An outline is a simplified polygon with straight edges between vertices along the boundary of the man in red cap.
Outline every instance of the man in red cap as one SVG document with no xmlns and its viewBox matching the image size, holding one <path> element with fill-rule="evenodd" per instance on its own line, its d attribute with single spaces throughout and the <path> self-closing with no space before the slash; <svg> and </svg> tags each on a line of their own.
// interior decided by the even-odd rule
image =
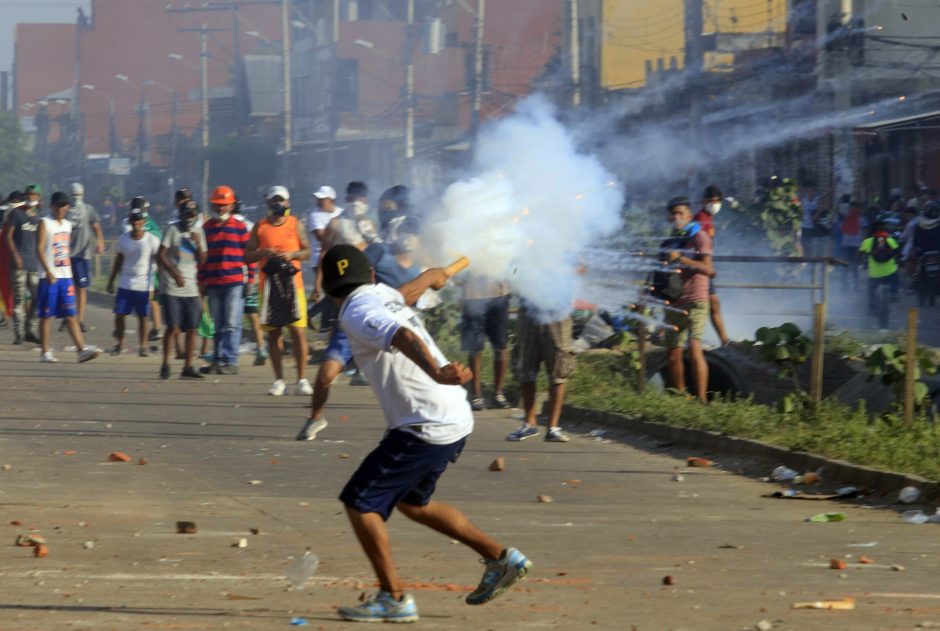
<svg viewBox="0 0 940 631">
<path fill-rule="evenodd" d="M 207 294 L 210 314 L 215 325 L 214 354 L 212 364 L 201 369 L 202 374 L 237 374 L 243 315 L 244 253 L 250 236 L 245 222 L 234 216 L 236 197 L 234 192 L 229 186 L 217 186 L 209 199 L 216 215 L 205 222 L 203 228 L 205 235 L 207 252 L 205 264 L 200 267 L 199 274 L 200 282 Z"/>
</svg>

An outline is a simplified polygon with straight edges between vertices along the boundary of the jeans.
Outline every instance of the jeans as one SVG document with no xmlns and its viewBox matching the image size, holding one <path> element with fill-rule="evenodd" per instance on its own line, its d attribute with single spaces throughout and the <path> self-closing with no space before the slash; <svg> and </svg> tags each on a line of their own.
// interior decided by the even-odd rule
<svg viewBox="0 0 940 631">
<path fill-rule="evenodd" d="M 35 303 L 39 279 L 39 272 L 20 270 L 11 270 L 11 281 L 13 297 L 13 320 L 14 336 L 21 337 L 25 334 L 36 334 L 36 322 Z"/>
<path fill-rule="evenodd" d="M 214 363 L 221 365 L 228 365 L 237 366 L 238 362 L 242 328 L 244 297 L 243 286 L 240 284 L 222 287 L 209 287 L 207 292 L 210 313 L 215 326 L 214 347 Z"/>
<path fill-rule="evenodd" d="M 878 306 L 876 295 L 878 286 L 883 284 L 888 286 L 891 299 L 897 302 L 900 286 L 898 272 L 888 276 L 879 278 L 869 278 L 868 291 L 868 305 L 869 313 L 876 314 Z"/>
</svg>

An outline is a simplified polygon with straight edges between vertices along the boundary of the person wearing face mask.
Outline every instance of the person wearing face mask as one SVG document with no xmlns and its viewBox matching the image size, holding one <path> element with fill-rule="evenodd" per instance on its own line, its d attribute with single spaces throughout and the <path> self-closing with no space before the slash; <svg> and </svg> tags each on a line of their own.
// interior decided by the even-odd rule
<svg viewBox="0 0 940 631">
<path fill-rule="evenodd" d="M 218 186 L 213 191 L 210 199 L 215 215 L 204 222 L 203 229 L 206 239 L 207 254 L 205 264 L 199 267 L 199 278 L 208 298 L 209 310 L 215 327 L 213 359 L 211 364 L 200 369 L 201 374 L 237 374 L 244 307 L 244 275 L 245 251 L 250 235 L 245 222 L 233 216 L 237 199 L 234 192 L 229 186 Z"/>
<path fill-rule="evenodd" d="M 39 260 L 36 251 L 37 232 L 41 221 L 39 213 L 41 188 L 37 185 L 29 185 L 20 204 L 13 203 L 5 221 L 5 243 L 7 256 L 10 260 L 9 271 L 12 300 L 12 315 L 14 339 L 13 344 L 18 345 L 24 342 L 39 344 L 41 339 L 37 336 L 35 312 L 35 301 L 40 274 Z"/>
<path fill-rule="evenodd" d="M 310 259 L 311 249 L 306 229 L 302 222 L 290 214 L 290 199 L 288 190 L 282 186 L 271 186 L 266 196 L 269 215 L 255 224 L 247 244 L 244 259 L 247 263 L 257 262 L 261 271 L 259 278 L 261 327 L 267 333 L 269 352 L 275 380 L 268 392 L 271 396 L 282 396 L 288 388 L 284 379 L 281 345 L 282 328 L 286 326 L 290 332 L 297 373 L 295 395 L 312 396 L 313 388 L 305 376 L 307 360 L 307 346 L 304 334 L 307 324 L 306 299 L 301 271 L 302 261 Z"/>
<path fill-rule="evenodd" d="M 379 199 L 380 235 L 386 243 L 395 243 L 398 239 L 398 230 L 408 217 L 410 212 L 409 189 L 403 185 L 396 185 L 386 190 Z"/>
<path fill-rule="evenodd" d="M 184 365 L 180 379 L 200 379 L 204 377 L 191 366 L 195 350 L 196 335 L 202 312 L 197 281 L 197 267 L 205 262 L 206 254 L 205 238 L 202 228 L 198 226 L 199 208 L 195 201 L 188 199 L 180 202 L 177 220 L 169 224 L 161 242 L 157 257 L 157 263 L 161 273 L 161 299 L 166 325 L 166 333 L 163 340 L 163 359 L 160 371 L 160 379 L 168 379 L 170 375 L 169 356 L 178 335 L 182 332 L 185 336 Z"/>
<path fill-rule="evenodd" d="M 692 217 L 690 201 L 684 197 L 677 197 L 670 200 L 667 206 L 667 215 L 672 228 L 671 238 L 663 242 L 661 249 L 666 264 L 677 269 L 683 286 L 681 293 L 673 302 L 673 306 L 683 311 L 667 310 L 664 320 L 674 328 L 667 331 L 666 340 L 672 386 L 681 393 L 686 391 L 684 360 L 684 349 L 687 344 L 694 382 L 694 394 L 702 403 L 707 403 L 708 368 L 701 342 L 709 310 L 709 280 L 713 274 L 711 237 Z"/>
<path fill-rule="evenodd" d="M 715 185 L 708 185 L 705 189 L 703 195 L 703 206 L 695 215 L 693 219 L 711 238 L 714 244 L 715 234 L 714 217 L 722 209 L 723 192 Z M 709 280 L 709 303 L 711 323 L 722 345 L 728 344 L 730 340 L 726 330 L 721 309 L 720 301 L 715 284 L 713 275 Z"/>
<path fill-rule="evenodd" d="M 98 214 L 92 206 L 84 201 L 84 186 L 76 181 L 70 187 L 70 203 L 68 219 L 72 224 L 71 252 L 75 286 L 77 291 L 77 315 L 82 331 L 87 331 L 84 322 L 87 300 L 87 289 L 90 284 L 90 257 L 93 251 L 100 256 L 104 251 L 104 237 Z"/>
<path fill-rule="evenodd" d="M 312 236 L 310 240 L 311 246 L 311 268 L 316 276 L 320 259 L 326 242 L 327 229 L 331 221 L 337 218 L 344 212 L 343 208 L 336 205 L 336 192 L 332 187 L 323 185 L 313 195 L 317 207 L 309 212 L 307 224 Z M 335 310 L 327 308 L 331 301 L 321 301 L 315 283 L 310 295 L 311 306 L 308 315 L 308 324 L 312 327 L 312 320 L 317 314 L 321 314 L 320 332 L 328 330 L 329 322 L 332 318 Z"/>
</svg>

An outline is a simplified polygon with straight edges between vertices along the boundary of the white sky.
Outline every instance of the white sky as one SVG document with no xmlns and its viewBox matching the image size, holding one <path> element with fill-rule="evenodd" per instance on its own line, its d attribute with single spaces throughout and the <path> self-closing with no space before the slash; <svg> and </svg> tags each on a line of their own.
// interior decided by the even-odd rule
<svg viewBox="0 0 940 631">
<path fill-rule="evenodd" d="M 84 6 L 86 14 L 90 16 L 90 0 L 0 0 L 0 70 L 12 70 L 14 47 L 15 26 L 19 23 L 74 23 L 77 16 L 77 7 Z"/>
</svg>

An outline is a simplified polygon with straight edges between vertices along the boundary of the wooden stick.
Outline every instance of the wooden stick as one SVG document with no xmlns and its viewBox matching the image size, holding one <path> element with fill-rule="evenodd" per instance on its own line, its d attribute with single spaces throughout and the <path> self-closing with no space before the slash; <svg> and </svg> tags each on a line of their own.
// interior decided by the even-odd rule
<svg viewBox="0 0 940 631">
<path fill-rule="evenodd" d="M 461 256 L 450 264 L 444 268 L 444 270 L 448 278 L 449 278 L 470 266 L 470 260 L 465 256 Z"/>
<path fill-rule="evenodd" d="M 792 609 L 813 609 L 836 610 L 855 610 L 855 602 L 854 598 L 846 598 L 842 600 L 815 601 L 809 602 L 798 602 L 791 605 Z"/>
<path fill-rule="evenodd" d="M 906 359 L 904 389 L 904 419 L 907 426 L 912 426 L 914 421 L 915 403 L 915 375 L 917 363 L 916 355 L 918 320 L 918 308 L 910 308 L 908 312 L 906 350 Z"/>
<path fill-rule="evenodd" d="M 823 380 L 824 372 L 825 320 L 826 322 L 825 304 L 818 303 L 814 305 L 814 344 L 811 362 L 811 381 L 810 388 L 812 400 L 817 403 L 822 400 Z"/>
</svg>

